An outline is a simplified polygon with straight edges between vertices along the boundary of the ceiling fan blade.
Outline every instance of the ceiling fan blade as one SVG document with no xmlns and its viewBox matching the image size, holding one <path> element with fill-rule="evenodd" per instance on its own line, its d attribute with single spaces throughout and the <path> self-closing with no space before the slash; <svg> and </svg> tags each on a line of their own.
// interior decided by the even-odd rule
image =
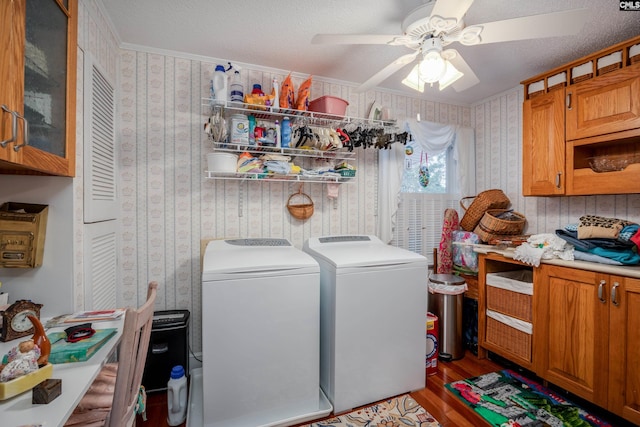
<svg viewBox="0 0 640 427">
<path fill-rule="evenodd" d="M 377 35 L 369 34 L 371 35 L 361 34 L 317 34 L 312 37 L 311 44 L 388 44 L 392 42 L 397 38 L 404 36 L 398 35 Z"/>
<path fill-rule="evenodd" d="M 451 0 L 437 0 L 431 12 L 431 16 L 438 16 L 444 18 L 454 18 L 458 21 L 460 21 L 472 4 L 474 0 L 459 0 L 455 1 Z"/>
<path fill-rule="evenodd" d="M 572 35 L 577 34 L 588 20 L 591 14 L 589 9 L 583 8 L 517 18 L 470 26 L 464 29 L 465 31 L 469 28 L 478 27 L 482 27 L 480 34 L 480 43 L 483 44 L 508 41 L 548 37 Z"/>
<path fill-rule="evenodd" d="M 364 92 L 378 85 L 400 69 L 414 60 L 418 55 L 419 51 L 402 56 L 391 63 L 379 71 L 358 87 L 355 89 L 355 93 Z"/>
<path fill-rule="evenodd" d="M 452 57 L 449 60 L 458 70 L 464 74 L 464 76 L 450 85 L 458 92 L 461 92 L 479 83 L 479 79 L 478 78 L 473 71 L 459 53 L 459 52 L 454 49 L 449 49 L 445 52 L 451 52 L 456 55 Z"/>
</svg>

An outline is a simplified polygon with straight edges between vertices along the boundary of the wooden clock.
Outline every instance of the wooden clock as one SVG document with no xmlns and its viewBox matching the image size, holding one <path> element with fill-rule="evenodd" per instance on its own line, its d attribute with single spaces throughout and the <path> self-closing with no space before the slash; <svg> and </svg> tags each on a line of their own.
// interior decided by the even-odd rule
<svg viewBox="0 0 640 427">
<path fill-rule="evenodd" d="M 34 316 L 40 319 L 40 310 L 43 304 L 38 304 L 28 300 L 18 300 L 8 307 L 6 310 L 2 311 L 2 331 L 0 335 L 0 341 L 6 342 L 18 338 L 32 335 L 34 332 L 34 328 L 28 317 L 30 315 Z"/>
</svg>

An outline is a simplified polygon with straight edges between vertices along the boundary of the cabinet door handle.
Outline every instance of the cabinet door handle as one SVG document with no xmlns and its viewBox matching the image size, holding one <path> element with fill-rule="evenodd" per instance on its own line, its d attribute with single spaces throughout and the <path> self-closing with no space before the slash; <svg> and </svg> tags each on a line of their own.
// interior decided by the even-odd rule
<svg viewBox="0 0 640 427">
<path fill-rule="evenodd" d="M 562 188 L 561 187 L 561 172 L 558 172 L 556 175 L 555 184 L 558 189 Z"/>
<path fill-rule="evenodd" d="M 14 151 L 18 152 L 20 148 L 25 146 L 28 145 L 28 122 L 26 118 L 24 116 L 20 115 L 16 112 L 14 112 L 16 119 L 18 119 L 19 119 L 23 121 L 23 143 L 18 145 L 14 145 Z"/>
<path fill-rule="evenodd" d="M 9 109 L 6 105 L 2 105 L 0 108 L 5 112 L 6 112 L 12 115 L 11 128 L 11 135 L 9 139 L 4 140 L 0 142 L 0 145 L 3 149 L 9 143 L 15 141 L 16 136 L 17 132 L 17 116 L 15 112 Z"/>
<path fill-rule="evenodd" d="M 572 109 L 572 93 L 570 92 L 568 93 L 567 94 L 566 99 L 567 109 L 570 110 Z"/>
<path fill-rule="evenodd" d="M 604 286 L 606 285 L 606 281 L 605 280 L 601 280 L 598 286 L 598 298 L 602 304 L 606 303 L 606 299 L 604 297 Z"/>
<path fill-rule="evenodd" d="M 620 286 L 618 282 L 614 282 L 611 293 L 611 299 L 612 303 L 616 306 L 619 306 L 619 302 L 617 299 L 617 288 Z"/>
</svg>

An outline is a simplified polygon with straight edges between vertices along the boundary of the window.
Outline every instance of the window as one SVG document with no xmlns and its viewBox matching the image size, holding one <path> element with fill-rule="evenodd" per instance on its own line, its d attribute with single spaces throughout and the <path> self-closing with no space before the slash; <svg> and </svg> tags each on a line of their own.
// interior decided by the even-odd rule
<svg viewBox="0 0 640 427">
<path fill-rule="evenodd" d="M 433 155 L 423 151 L 419 144 L 414 141 L 409 141 L 405 149 L 405 156 L 404 171 L 401 188 L 401 193 L 441 194 L 454 193 L 458 192 L 455 170 L 456 165 L 453 159 L 453 147 L 451 146 L 445 151 L 436 155 Z M 426 169 L 428 177 L 428 182 L 425 187 L 425 181 L 420 181 L 420 173 L 421 169 Z"/>
<path fill-rule="evenodd" d="M 456 176 L 456 169 L 457 165 L 454 159 L 452 147 L 437 155 L 423 152 L 418 142 L 412 141 L 406 145 L 403 180 L 402 178 L 400 203 L 396 216 L 396 222 L 392 244 L 412 251 L 427 257 L 429 264 L 433 266 L 433 249 L 438 247 L 440 242 L 445 209 L 449 208 L 458 209 L 460 197 Z M 424 186 L 424 181 L 420 182 L 420 169 L 426 167 L 428 171 L 428 184 Z"/>
</svg>

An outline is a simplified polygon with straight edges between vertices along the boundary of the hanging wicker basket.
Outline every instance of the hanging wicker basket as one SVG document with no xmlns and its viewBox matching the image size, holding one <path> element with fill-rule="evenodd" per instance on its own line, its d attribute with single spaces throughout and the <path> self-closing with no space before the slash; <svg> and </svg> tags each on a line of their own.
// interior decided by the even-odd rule
<svg viewBox="0 0 640 427">
<path fill-rule="evenodd" d="M 314 211 L 314 205 L 313 201 L 310 196 L 300 190 L 299 191 L 291 195 L 288 200 L 286 205 L 289 212 L 294 218 L 301 220 L 305 220 L 309 218 L 313 215 Z M 305 200 L 301 203 L 292 203 L 292 200 L 297 196 Z"/>
</svg>

